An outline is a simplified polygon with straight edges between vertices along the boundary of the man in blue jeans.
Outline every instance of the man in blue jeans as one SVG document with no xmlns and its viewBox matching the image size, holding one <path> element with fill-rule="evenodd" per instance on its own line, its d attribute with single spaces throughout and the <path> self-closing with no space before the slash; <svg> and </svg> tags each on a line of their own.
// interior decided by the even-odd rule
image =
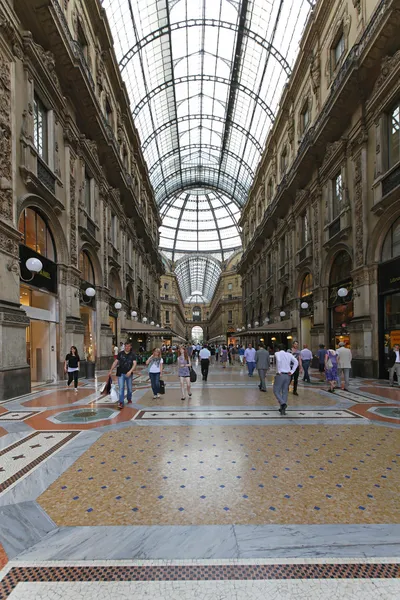
<svg viewBox="0 0 400 600">
<path fill-rule="evenodd" d="M 132 372 L 136 369 L 137 361 L 136 356 L 132 350 L 132 344 L 127 340 L 123 351 L 119 352 L 116 359 L 112 365 L 108 375 L 111 376 L 113 370 L 117 365 L 117 373 L 119 389 L 119 407 L 121 410 L 124 406 L 125 384 L 126 382 L 127 392 L 127 403 L 132 404 Z"/>
<path fill-rule="evenodd" d="M 249 377 L 252 377 L 256 364 L 256 350 L 253 348 L 251 343 L 249 343 L 248 346 L 245 351 L 244 356 L 248 369 L 248 373 Z"/>
</svg>

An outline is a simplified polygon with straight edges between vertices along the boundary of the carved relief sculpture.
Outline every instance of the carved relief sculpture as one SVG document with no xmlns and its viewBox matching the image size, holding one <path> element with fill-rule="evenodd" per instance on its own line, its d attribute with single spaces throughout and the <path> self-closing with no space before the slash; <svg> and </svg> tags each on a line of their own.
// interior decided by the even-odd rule
<svg viewBox="0 0 400 600">
<path fill-rule="evenodd" d="M 77 236 L 76 229 L 77 225 L 76 216 L 76 181 L 74 172 L 74 168 L 76 160 L 76 156 L 70 152 L 70 246 L 71 262 L 73 265 L 77 265 Z"/>
<path fill-rule="evenodd" d="M 10 64 L 7 58 L 0 52 L 0 215 L 2 219 L 12 221 L 13 214 L 12 191 L 12 146 L 11 117 L 11 83 Z"/>
<path fill-rule="evenodd" d="M 354 161 L 354 211 L 355 233 L 355 264 L 357 267 L 362 265 L 364 261 L 363 242 L 363 209 L 362 186 L 362 178 L 361 151 L 356 157 Z"/>
</svg>

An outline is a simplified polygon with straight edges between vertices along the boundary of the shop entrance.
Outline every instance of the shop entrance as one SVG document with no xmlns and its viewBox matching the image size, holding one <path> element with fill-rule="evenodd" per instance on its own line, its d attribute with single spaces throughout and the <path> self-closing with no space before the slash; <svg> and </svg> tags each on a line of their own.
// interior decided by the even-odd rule
<svg viewBox="0 0 400 600">
<path fill-rule="evenodd" d="M 33 386 L 57 380 L 57 339 L 58 335 L 57 312 L 57 302 L 55 297 L 50 294 L 21 285 L 20 300 L 26 311 L 28 317 L 30 317 L 30 324 L 26 330 L 26 351 L 27 361 L 30 366 L 31 374 L 31 383 Z"/>
</svg>

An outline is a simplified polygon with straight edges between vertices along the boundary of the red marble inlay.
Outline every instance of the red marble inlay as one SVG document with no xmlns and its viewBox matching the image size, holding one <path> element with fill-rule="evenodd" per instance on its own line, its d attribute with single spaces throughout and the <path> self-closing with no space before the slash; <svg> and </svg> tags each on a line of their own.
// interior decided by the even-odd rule
<svg viewBox="0 0 400 600">
<path fill-rule="evenodd" d="M 5 428 L 0 427 L 0 437 L 5 436 L 3 435 L 7 435 L 8 432 L 4 429 Z"/>
<path fill-rule="evenodd" d="M 8 559 L 7 555 L 3 547 L 0 542 L 0 570 L 7 564 L 8 560 Z"/>
<path fill-rule="evenodd" d="M 374 420 L 394 424 L 400 424 L 400 419 L 390 418 L 377 414 L 373 412 L 367 412 L 372 407 L 382 407 L 383 405 L 372 402 L 368 403 L 355 405 L 348 409 L 348 411 L 364 417 L 370 420 Z M 387 403 L 383 406 L 388 407 L 394 407 L 398 408 L 398 405 L 388 404 Z"/>
<path fill-rule="evenodd" d="M 359 390 L 360 392 L 364 392 L 378 396 L 386 399 L 400 401 L 400 388 L 394 388 L 387 387 L 387 388 L 375 386 L 369 387 L 360 387 Z"/>
<path fill-rule="evenodd" d="M 106 419 L 89 423 L 81 423 L 77 424 L 71 423 L 54 423 L 47 418 L 65 411 L 70 411 L 71 407 L 58 408 L 41 412 L 32 417 L 25 420 L 25 422 L 35 430 L 39 431 L 56 430 L 60 431 L 69 430 L 86 430 L 113 424 L 130 421 L 135 416 L 138 411 L 130 406 L 125 404 L 124 409 L 120 410 L 114 419 Z M 86 409 L 93 409 L 93 406 L 98 407 L 98 405 L 88 404 L 90 405 L 80 405 L 76 407 L 77 410 Z M 116 405 L 106 405 L 110 408 L 117 409 Z"/>
<path fill-rule="evenodd" d="M 72 404 L 89 396 L 94 393 L 94 388 L 80 388 L 76 394 L 73 388 L 63 388 L 65 389 L 56 390 L 49 394 L 45 394 L 38 396 L 31 400 L 22 402 L 22 406 L 33 407 L 47 407 L 64 405 L 68 404 Z"/>
</svg>

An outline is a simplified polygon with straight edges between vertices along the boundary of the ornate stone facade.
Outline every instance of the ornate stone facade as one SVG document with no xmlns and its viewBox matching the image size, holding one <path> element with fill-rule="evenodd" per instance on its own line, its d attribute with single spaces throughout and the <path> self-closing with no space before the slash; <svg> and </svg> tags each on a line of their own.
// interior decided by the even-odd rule
<svg viewBox="0 0 400 600">
<path fill-rule="evenodd" d="M 280 115 L 273 125 L 257 175 L 259 181 L 276 181 L 272 196 L 259 217 L 253 208 L 258 205 L 256 180 L 241 217 L 244 252 L 239 268 L 243 281 L 243 320 L 254 326 L 254 322 L 267 319 L 263 335 L 273 336 L 289 343 L 296 338 L 311 344 L 315 352 L 320 342 L 330 346 L 342 338 L 349 342 L 354 356 L 353 373 L 364 375 L 384 374 L 384 332 L 379 329 L 379 311 L 383 310 L 378 298 L 377 264 L 383 260 L 382 248 L 390 227 L 400 215 L 400 196 L 398 182 L 399 164 L 391 166 L 389 159 L 389 126 L 391 110 L 399 103 L 400 45 L 394 29 L 400 25 L 400 13 L 393 2 L 364 1 L 346 0 L 331 2 L 320 0 L 315 7 L 312 21 L 306 30 L 301 45 L 302 51 L 282 98 Z M 342 304 L 348 308 L 347 319 L 335 320 L 337 293 L 333 280 L 338 272 L 352 293 Z M 300 120 L 293 126 L 293 118 L 300 119 L 305 101 L 310 106 L 310 87 L 318 102 L 312 104 L 310 122 L 304 132 Z M 276 161 L 289 141 L 293 149 L 286 172 L 277 174 Z M 348 272 L 341 272 L 335 261 L 347 255 Z M 301 309 L 302 294 L 306 294 L 308 309 Z M 319 57 L 325 57 L 322 71 Z"/>
<path fill-rule="evenodd" d="M 151 321 L 159 316 L 159 281 L 164 268 L 158 249 L 158 228 L 161 223 L 122 82 L 110 43 L 105 15 L 101 13 L 94 24 L 87 15 L 95 13 L 95 0 L 43 3 L 37 0 L 1 4 L 0 21 L 0 347 L 0 400 L 15 394 L 12 383 L 18 377 L 18 393 L 30 391 L 31 378 L 54 379 L 61 375 L 64 356 L 71 345 L 76 345 L 81 356 L 103 368 L 109 366 L 113 344 L 132 323 L 131 311 L 137 309 Z M 19 257 L 40 257 L 42 261 L 41 279 L 28 274 Z M 45 238 L 23 237 L 33 218 L 38 219 Z M 32 317 L 35 299 L 40 296 L 43 305 L 49 307 L 41 322 Z M 96 294 L 92 302 L 83 294 L 88 286 L 95 288 Z M 50 358 L 40 370 L 36 363 L 41 354 Z M 87 48 L 81 48 L 77 30 L 83 30 Z M 38 330 L 44 333 L 44 345 L 39 344 Z M 114 305 L 121 301 L 122 309 L 116 314 Z M 103 91 L 107 90 L 107 108 Z M 25 211 L 30 220 L 26 226 Z"/>
</svg>

